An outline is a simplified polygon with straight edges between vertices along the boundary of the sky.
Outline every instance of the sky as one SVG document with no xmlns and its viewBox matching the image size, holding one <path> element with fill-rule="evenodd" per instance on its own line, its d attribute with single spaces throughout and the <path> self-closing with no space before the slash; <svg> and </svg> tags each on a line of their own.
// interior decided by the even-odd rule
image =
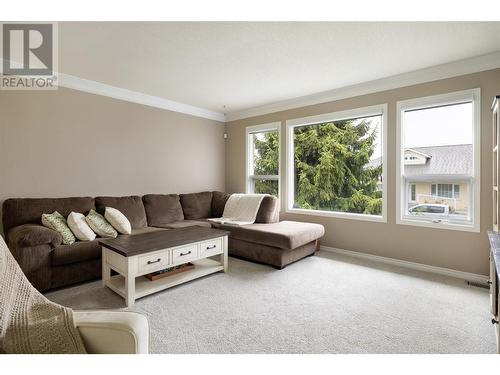
<svg viewBox="0 0 500 375">
<path fill-rule="evenodd" d="M 438 146 L 442 145 L 465 144 L 472 144 L 473 138 L 472 115 L 472 103 L 466 103 L 449 106 L 432 108 L 407 112 L 404 113 L 404 131 L 405 135 L 404 144 L 405 148 L 412 147 Z M 375 116 L 366 119 L 371 121 L 370 127 L 377 130 L 378 137 L 376 143 L 375 150 L 371 158 L 372 160 L 380 157 L 382 152 L 381 123 L 381 116 Z"/>
<path fill-rule="evenodd" d="M 459 144 L 472 144 L 473 136 L 472 118 L 473 114 L 472 107 L 472 103 L 464 103 L 455 105 L 408 112 L 404 113 L 405 138 L 404 143 L 405 147 L 412 147 L 433 146 Z"/>
</svg>

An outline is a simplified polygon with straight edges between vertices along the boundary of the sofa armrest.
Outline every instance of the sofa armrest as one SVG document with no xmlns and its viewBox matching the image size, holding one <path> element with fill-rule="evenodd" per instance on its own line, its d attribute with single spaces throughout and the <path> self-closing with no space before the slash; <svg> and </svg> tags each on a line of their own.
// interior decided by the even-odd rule
<svg viewBox="0 0 500 375">
<path fill-rule="evenodd" d="M 54 248 L 62 244 L 62 235 L 56 231 L 40 225 L 34 224 L 24 224 L 13 228 L 8 233 L 8 243 L 15 247 L 22 247 L 35 246 L 47 244 L 51 244 Z"/>
<path fill-rule="evenodd" d="M 32 224 L 25 224 L 12 228 L 7 234 L 7 242 L 11 252 L 28 279 L 40 292 L 51 288 L 52 267 L 51 266 L 51 255 L 53 248 L 61 245 L 62 239 L 61 235 L 55 231 L 40 225 Z"/>
<path fill-rule="evenodd" d="M 75 324 L 81 335 L 85 346 L 88 353 L 99 354 L 148 354 L 149 350 L 149 325 L 146 317 L 138 313 L 123 311 L 75 311 L 73 314 Z"/>
</svg>

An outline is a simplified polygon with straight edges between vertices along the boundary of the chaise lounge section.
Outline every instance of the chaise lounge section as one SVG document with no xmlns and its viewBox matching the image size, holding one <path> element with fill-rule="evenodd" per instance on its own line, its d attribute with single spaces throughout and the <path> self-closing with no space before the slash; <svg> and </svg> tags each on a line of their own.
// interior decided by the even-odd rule
<svg viewBox="0 0 500 375">
<path fill-rule="evenodd" d="M 324 235 L 324 229 L 322 225 L 316 224 L 291 221 L 283 221 L 270 224 L 258 224 L 246 225 L 239 227 L 234 227 L 223 225 L 217 226 L 221 229 L 230 231 L 229 246 L 231 255 L 274 266 L 276 269 L 281 269 L 289 264 L 315 253 L 318 249 L 318 239 Z"/>
<path fill-rule="evenodd" d="M 101 248 L 97 241 L 78 241 L 71 245 L 63 245 L 61 235 L 57 232 L 41 225 L 41 214 L 57 211 L 66 217 L 72 211 L 87 214 L 92 208 L 103 214 L 105 207 L 113 207 L 121 211 L 130 221 L 132 228 L 132 235 L 162 230 L 172 230 L 189 226 L 221 227 L 231 232 L 229 239 L 229 254 L 235 256 L 270 265 L 280 269 L 291 263 L 315 253 L 317 246 L 317 240 L 325 233 L 322 225 L 287 221 L 279 222 L 278 199 L 267 195 L 263 200 L 258 212 L 255 224 L 238 227 L 209 223 L 208 218 L 221 217 L 230 194 L 216 191 L 207 191 L 198 193 L 184 194 L 149 194 L 142 196 L 111 197 L 37 198 L 19 198 L 6 200 L 3 205 L 3 226 L 7 242 L 11 251 L 29 280 L 38 290 L 43 291 L 85 281 L 101 278 Z"/>
</svg>

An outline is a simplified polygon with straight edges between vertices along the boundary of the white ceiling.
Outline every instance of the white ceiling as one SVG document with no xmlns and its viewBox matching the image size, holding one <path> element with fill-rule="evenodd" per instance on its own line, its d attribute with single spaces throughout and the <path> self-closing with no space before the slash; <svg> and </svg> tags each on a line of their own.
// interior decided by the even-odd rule
<svg viewBox="0 0 500 375">
<path fill-rule="evenodd" d="M 500 22 L 403 23 L 325 22 L 207 22 L 131 22 L 73 23 L 59 23 L 59 72 L 219 112 L 231 113 L 303 96 L 369 81 L 493 52 L 500 51 Z"/>
</svg>

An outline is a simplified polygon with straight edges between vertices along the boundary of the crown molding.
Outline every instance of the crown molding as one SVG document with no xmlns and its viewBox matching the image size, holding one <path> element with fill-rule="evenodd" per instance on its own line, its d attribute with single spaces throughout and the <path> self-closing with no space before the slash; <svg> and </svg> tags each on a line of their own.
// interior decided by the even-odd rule
<svg viewBox="0 0 500 375">
<path fill-rule="evenodd" d="M 59 72 L 55 74 L 58 77 L 57 86 L 108 97 L 162 109 L 217 121 L 225 123 L 225 114 L 179 102 L 156 96 L 151 95 L 98 82 Z M 4 59 L 0 58 L 0 64 L 3 64 Z"/>
<path fill-rule="evenodd" d="M 122 88 L 62 73 L 58 73 L 58 86 L 94 94 L 154 107 L 185 114 L 217 121 L 221 122 L 225 122 L 225 117 L 223 113 L 215 112 L 202 108 L 143 93 Z"/>
<path fill-rule="evenodd" d="M 226 122 L 238 120 L 282 111 L 317 104 L 349 98 L 423 83 L 499 68 L 500 68 L 500 51 L 488 54 L 444 64 L 438 65 L 423 69 L 344 87 L 282 101 L 238 111 L 228 113 L 225 117 Z"/>
<path fill-rule="evenodd" d="M 298 97 L 265 105 L 225 114 L 156 96 L 146 94 L 63 73 L 58 73 L 58 86 L 149 106 L 217 121 L 223 123 L 286 110 L 358 96 L 442 79 L 494 69 L 500 67 L 500 51 L 493 53 L 457 61 L 397 75 L 366 82 L 322 92 L 306 96 Z"/>
</svg>

